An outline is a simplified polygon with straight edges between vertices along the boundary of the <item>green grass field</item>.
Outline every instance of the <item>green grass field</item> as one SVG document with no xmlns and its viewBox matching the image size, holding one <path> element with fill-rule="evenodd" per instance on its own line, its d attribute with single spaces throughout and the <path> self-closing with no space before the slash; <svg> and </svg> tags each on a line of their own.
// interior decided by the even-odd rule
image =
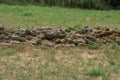
<svg viewBox="0 0 120 80">
<path fill-rule="evenodd" d="M 39 46 L 35 47 L 28 44 L 20 43 L 22 44 L 15 43 L 11 45 L 2 43 L 0 43 L 0 80 L 120 80 L 120 46 L 117 44 L 113 42 L 114 43 L 110 43 L 102 45 L 98 43 L 93 44 L 85 47 L 65 47 L 59 46 L 55 48 L 53 47 L 43 46 Z M 116 11 L 112 10 L 108 11 L 84 10 L 80 9 L 73 9 L 54 7 L 29 6 L 19 6 L 15 5 L 13 6 L 0 4 L 0 23 L 4 24 L 6 26 L 5 27 L 26 28 L 33 28 L 46 26 L 67 28 L 76 26 L 83 27 L 86 25 L 93 26 L 91 27 L 102 26 L 113 27 L 120 28 L 120 11 Z"/>
<path fill-rule="evenodd" d="M 55 7 L 49 7 L 33 6 L 29 5 L 27 6 L 23 6 L 13 5 L 15 6 L 5 5 L 1 4 L 0 7 L 0 23 L 2 23 L 7 27 L 20 27 L 24 28 L 41 27 L 45 26 L 60 27 L 72 27 L 77 26 L 84 27 L 82 26 L 88 25 L 93 27 L 100 26 L 115 27 L 119 28 L 120 26 L 120 11 L 116 11 L 112 10 L 106 11 L 88 10 L 76 9 L 63 8 Z"/>
</svg>

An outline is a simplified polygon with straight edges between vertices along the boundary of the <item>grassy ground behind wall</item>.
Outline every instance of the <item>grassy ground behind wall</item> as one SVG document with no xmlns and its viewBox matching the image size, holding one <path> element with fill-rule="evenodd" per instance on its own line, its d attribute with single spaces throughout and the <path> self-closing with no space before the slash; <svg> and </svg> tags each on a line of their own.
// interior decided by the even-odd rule
<svg viewBox="0 0 120 80">
<path fill-rule="evenodd" d="M 93 27 L 100 26 L 105 27 L 103 26 L 110 27 L 115 27 L 119 28 L 120 26 L 120 12 L 118 9 L 117 11 L 113 10 L 106 10 L 108 11 L 102 10 L 98 10 L 100 11 L 95 10 L 91 10 L 75 9 L 64 8 L 54 7 L 50 7 L 32 6 L 20 6 L 16 5 L 12 6 L 8 5 L 0 5 L 0 23 L 4 24 L 7 27 L 22 27 L 26 28 L 39 27 L 47 26 L 56 27 L 74 27 L 79 26 L 77 27 L 82 27 L 86 25 L 93 26 Z"/>
</svg>

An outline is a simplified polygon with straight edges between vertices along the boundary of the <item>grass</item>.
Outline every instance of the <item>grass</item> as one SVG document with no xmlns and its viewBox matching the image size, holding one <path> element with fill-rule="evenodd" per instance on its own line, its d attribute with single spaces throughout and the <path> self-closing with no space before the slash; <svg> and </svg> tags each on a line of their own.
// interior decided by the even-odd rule
<svg viewBox="0 0 120 80">
<path fill-rule="evenodd" d="M 33 55 L 33 57 L 38 57 L 40 53 L 36 52 L 32 53 Z"/>
<path fill-rule="evenodd" d="M 9 56 L 7 55 L 4 56 L 6 57 L 0 57 L 0 79 L 3 80 L 9 79 L 16 80 L 84 80 L 99 80 L 100 77 L 100 80 L 111 80 L 115 79 L 116 80 L 120 78 L 120 62 L 119 64 L 120 59 L 115 56 L 120 56 L 119 54 L 116 54 L 112 60 L 111 55 L 109 55 L 109 53 L 102 53 L 102 49 L 101 51 L 100 49 L 96 51 L 94 50 L 83 49 L 77 48 L 59 49 L 55 49 L 50 47 L 46 47 L 46 49 L 42 49 L 40 48 L 35 49 L 31 48 L 31 49 L 19 52 L 19 54 L 13 54 Z M 14 51 L 8 50 L 7 50 L 4 52 L 11 53 Z M 114 54 L 115 53 L 110 53 L 112 54 Z M 108 49 L 110 49 L 109 46 Z M 113 75 L 114 73 L 114 77 Z"/>
<path fill-rule="evenodd" d="M 76 9 L 70 8 L 72 9 L 67 8 L 51 7 L 34 6 L 28 5 L 29 6 L 24 6 L 12 5 L 14 6 L 8 5 L 0 4 L 0 23 L 4 24 L 7 27 L 27 28 L 32 28 L 44 26 L 60 27 L 69 28 L 73 28 L 77 26 L 78 27 L 82 27 L 86 25 L 93 26 L 93 27 L 100 26 L 116 27 L 119 28 L 120 26 L 120 14 L 119 16 L 120 11 L 110 10 L 106 11 L 88 10 Z"/>
<path fill-rule="evenodd" d="M 99 48 L 100 47 L 100 43 L 99 42 L 95 42 L 91 44 L 87 46 L 85 46 L 89 49 L 93 49 L 94 50 Z"/>
<path fill-rule="evenodd" d="M 103 74 L 103 69 L 99 66 L 97 67 L 92 68 L 90 72 L 89 71 L 89 75 L 94 76 L 102 76 Z"/>
<path fill-rule="evenodd" d="M 11 50 L 1 51 L 0 52 L 0 57 L 6 56 L 10 56 L 16 54 L 16 52 L 17 51 L 13 50 L 9 49 Z"/>
<path fill-rule="evenodd" d="M 109 62 L 111 65 L 115 65 L 116 63 L 114 59 L 110 59 Z"/>
<path fill-rule="evenodd" d="M 120 46 L 113 42 L 100 47 L 100 43 L 96 42 L 92 44 L 87 46 L 87 48 L 74 47 L 70 48 L 71 47 L 65 48 L 67 47 L 58 48 L 56 49 L 52 47 L 42 46 L 34 47 L 34 48 L 28 44 L 12 44 L 9 46 L 0 46 L 0 80 L 53 80 L 119 80 L 120 78 Z M 3 23 L 6 27 L 10 27 L 11 26 L 17 28 L 35 28 L 39 26 L 48 26 L 57 27 L 61 26 L 67 29 L 67 30 L 71 30 L 75 28 L 80 28 L 86 25 L 95 26 L 102 26 L 115 27 L 119 28 L 120 26 L 120 14 L 119 16 L 120 11 L 116 11 L 112 10 L 108 11 L 84 10 L 78 9 L 72 9 L 66 8 L 52 7 L 30 6 L 31 5 L 25 6 L 21 6 L 15 5 L 13 6 L 1 4 L 0 7 L 0 23 Z M 20 54 L 15 54 L 18 53 Z M 98 66 L 101 65 L 103 66 Z"/>
</svg>

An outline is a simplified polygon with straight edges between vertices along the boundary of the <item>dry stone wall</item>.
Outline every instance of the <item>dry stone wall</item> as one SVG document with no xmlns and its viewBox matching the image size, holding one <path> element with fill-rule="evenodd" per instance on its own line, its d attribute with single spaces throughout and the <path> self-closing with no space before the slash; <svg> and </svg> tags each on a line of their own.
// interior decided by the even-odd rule
<svg viewBox="0 0 120 80">
<path fill-rule="evenodd" d="M 92 28 L 87 26 L 82 29 L 76 29 L 68 32 L 67 30 L 60 28 L 52 28 L 48 27 L 33 29 L 35 30 L 24 29 L 20 29 L 10 28 L 8 29 L 4 28 L 4 25 L 0 24 L 0 43 L 4 43 L 9 44 L 15 42 L 21 43 L 25 43 L 29 42 L 32 45 L 45 45 L 54 46 L 59 44 L 63 44 L 65 45 L 67 44 L 77 46 L 82 46 L 91 44 L 95 42 L 100 42 L 102 44 L 113 42 L 113 41 L 119 44 L 120 44 L 120 30 L 115 28 L 116 29 L 104 28 L 100 27 Z"/>
</svg>

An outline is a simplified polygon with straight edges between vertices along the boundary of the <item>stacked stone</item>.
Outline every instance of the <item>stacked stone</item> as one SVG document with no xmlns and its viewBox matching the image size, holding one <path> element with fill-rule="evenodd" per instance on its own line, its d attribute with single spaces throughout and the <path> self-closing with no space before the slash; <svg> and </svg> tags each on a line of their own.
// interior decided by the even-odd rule
<svg viewBox="0 0 120 80">
<path fill-rule="evenodd" d="M 120 30 L 116 29 L 111 29 L 107 28 L 97 27 L 93 29 L 87 26 L 86 25 L 83 29 L 79 29 L 73 30 L 69 32 L 68 32 L 65 30 L 61 28 L 49 28 L 43 27 L 45 28 L 39 28 L 34 30 L 22 29 L 17 29 L 13 28 L 7 29 L 4 28 L 4 25 L 0 24 L 0 43 L 4 42 L 5 43 L 17 42 L 22 43 L 29 42 L 33 45 L 50 45 L 54 46 L 58 44 L 71 44 L 77 46 L 81 46 L 91 44 L 97 41 L 97 42 L 106 43 L 111 42 L 113 41 L 118 43 L 119 45 L 120 43 Z"/>
</svg>

